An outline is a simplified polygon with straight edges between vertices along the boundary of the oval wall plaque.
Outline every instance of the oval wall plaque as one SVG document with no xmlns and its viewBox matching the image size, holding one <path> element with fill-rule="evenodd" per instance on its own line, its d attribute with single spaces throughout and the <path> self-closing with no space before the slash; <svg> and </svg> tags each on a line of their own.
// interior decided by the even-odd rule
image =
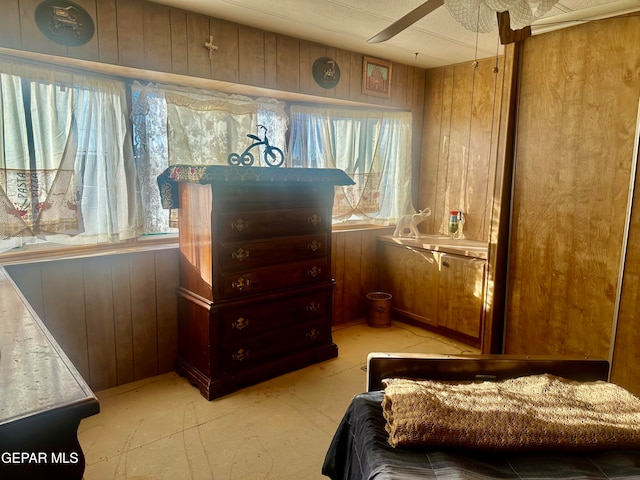
<svg viewBox="0 0 640 480">
<path fill-rule="evenodd" d="M 60 44 L 70 46 L 78 46 L 88 42 L 94 36 L 94 23 L 89 13 L 80 6 L 70 1 L 56 0 L 46 0 L 39 4 L 35 11 L 35 22 L 41 32 L 49 39 Z"/>
</svg>

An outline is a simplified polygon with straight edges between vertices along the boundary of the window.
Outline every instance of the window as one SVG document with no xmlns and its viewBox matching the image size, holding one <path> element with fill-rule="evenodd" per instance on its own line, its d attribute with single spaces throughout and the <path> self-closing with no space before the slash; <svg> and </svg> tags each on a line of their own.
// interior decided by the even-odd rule
<svg viewBox="0 0 640 480">
<path fill-rule="evenodd" d="M 8 62 L 0 62 L 0 131 L 2 141 L 0 152 L 0 247 L 4 250 L 27 243 L 42 241 L 77 244 L 120 241 L 137 237 L 142 231 L 142 226 L 127 107 L 125 84 L 115 80 L 46 70 Z"/>
<path fill-rule="evenodd" d="M 322 108 L 305 106 L 291 106 L 291 135 L 290 142 L 291 162 L 294 167 L 341 168 L 355 181 L 355 185 L 337 188 L 334 206 L 334 221 L 357 223 L 393 224 L 403 215 L 415 212 L 411 200 L 411 114 L 407 112 L 378 111 L 357 109 Z"/>
<path fill-rule="evenodd" d="M 410 175 L 411 113 L 401 112 L 292 106 L 290 116 L 286 114 L 284 103 L 271 99 L 257 99 L 205 90 L 134 82 L 129 86 L 117 79 L 21 63 L 0 58 L 0 252 L 29 243 L 51 242 L 69 245 L 119 242 L 136 239 L 143 235 L 176 232 L 169 212 L 162 208 L 156 178 L 169 166 L 177 164 L 226 165 L 229 153 L 242 153 L 252 142 L 247 136 L 267 133 L 271 144 L 284 151 L 286 168 L 341 168 L 354 179 L 356 185 L 337 188 L 334 211 L 337 222 L 392 224 L 402 215 L 414 212 L 410 197 Z M 261 155 L 254 155 L 256 166 L 266 166 Z"/>
<path fill-rule="evenodd" d="M 272 144 L 281 146 L 284 151 L 288 119 L 282 103 L 269 99 L 254 100 L 243 96 L 231 96 L 216 92 L 157 85 L 144 86 L 136 82 L 132 88 L 133 102 L 133 118 L 135 137 L 135 152 L 145 209 L 145 233 L 159 233 L 171 231 L 174 224 L 167 211 L 162 209 L 156 179 L 168 166 L 179 164 L 212 165 L 226 165 L 229 153 L 241 153 L 250 143 L 246 134 L 258 134 L 258 125 L 265 126 Z M 265 166 L 262 159 L 255 155 L 255 166 Z"/>
</svg>

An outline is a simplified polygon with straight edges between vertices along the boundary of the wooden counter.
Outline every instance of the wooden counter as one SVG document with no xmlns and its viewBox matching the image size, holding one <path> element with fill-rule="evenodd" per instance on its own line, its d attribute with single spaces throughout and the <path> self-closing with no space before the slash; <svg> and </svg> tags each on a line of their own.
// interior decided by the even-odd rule
<svg viewBox="0 0 640 480">
<path fill-rule="evenodd" d="M 98 400 L 17 288 L 4 269 L 0 266 L 0 479 L 16 478 L 25 479 L 48 478 L 82 479 L 86 460 L 77 439 L 77 429 L 81 419 L 99 413 Z"/>
</svg>

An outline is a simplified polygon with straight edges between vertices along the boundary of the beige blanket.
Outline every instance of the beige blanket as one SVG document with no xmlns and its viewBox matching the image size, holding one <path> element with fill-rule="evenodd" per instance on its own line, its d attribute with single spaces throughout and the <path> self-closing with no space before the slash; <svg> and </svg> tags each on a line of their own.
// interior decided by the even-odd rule
<svg viewBox="0 0 640 480">
<path fill-rule="evenodd" d="M 458 383 L 396 379 L 385 380 L 385 394 L 382 405 L 390 444 L 395 447 L 458 447 L 497 450 L 588 450 L 618 448 L 640 448 L 640 399 L 615 384 L 604 382 L 579 383 L 550 375 L 535 375 L 496 382 L 472 383 Z"/>
</svg>

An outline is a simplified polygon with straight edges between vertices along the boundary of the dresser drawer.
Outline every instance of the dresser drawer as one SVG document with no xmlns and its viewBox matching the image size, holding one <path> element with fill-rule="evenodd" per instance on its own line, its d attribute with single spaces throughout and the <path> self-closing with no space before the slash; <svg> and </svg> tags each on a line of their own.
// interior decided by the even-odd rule
<svg viewBox="0 0 640 480">
<path fill-rule="evenodd" d="M 237 184 L 233 185 L 216 184 L 214 190 L 214 202 L 230 203 L 235 205 L 252 204 L 265 204 L 304 205 L 325 205 L 332 202 L 335 190 L 332 185 L 320 185 L 309 182 L 298 185 L 276 185 L 272 184 L 258 185 Z"/>
<path fill-rule="evenodd" d="M 278 329 L 288 325 L 304 323 L 313 319 L 327 316 L 331 309 L 333 285 L 295 296 L 283 297 L 242 304 L 234 302 L 219 308 L 217 313 L 221 339 L 225 342 L 237 338 L 245 338 L 271 330 Z"/>
<path fill-rule="evenodd" d="M 319 207 L 308 207 L 306 208 L 242 211 L 238 210 L 222 213 L 217 216 L 218 238 L 222 241 L 230 241 L 282 236 L 310 234 L 331 231 L 331 216 L 330 209 Z"/>
<path fill-rule="evenodd" d="M 328 233 L 314 235 L 279 237 L 274 239 L 226 243 L 219 246 L 220 257 L 218 261 L 223 270 L 227 271 L 273 264 L 277 264 L 323 256 L 327 256 Z"/>
<path fill-rule="evenodd" d="M 330 267 L 327 257 L 320 257 L 309 260 L 275 265 L 270 267 L 256 268 L 249 271 L 243 271 L 228 273 L 223 272 L 217 277 L 221 280 L 213 292 L 218 292 L 220 298 L 226 298 L 266 292 L 274 290 L 310 284 L 331 279 Z"/>
<path fill-rule="evenodd" d="M 247 338 L 223 343 L 219 351 L 219 365 L 223 373 L 237 370 L 265 361 L 272 361 L 283 355 L 320 343 L 329 341 L 331 337 L 331 320 L 327 318 L 320 318 L 306 323 L 288 327 L 285 329 L 277 330 Z"/>
</svg>

